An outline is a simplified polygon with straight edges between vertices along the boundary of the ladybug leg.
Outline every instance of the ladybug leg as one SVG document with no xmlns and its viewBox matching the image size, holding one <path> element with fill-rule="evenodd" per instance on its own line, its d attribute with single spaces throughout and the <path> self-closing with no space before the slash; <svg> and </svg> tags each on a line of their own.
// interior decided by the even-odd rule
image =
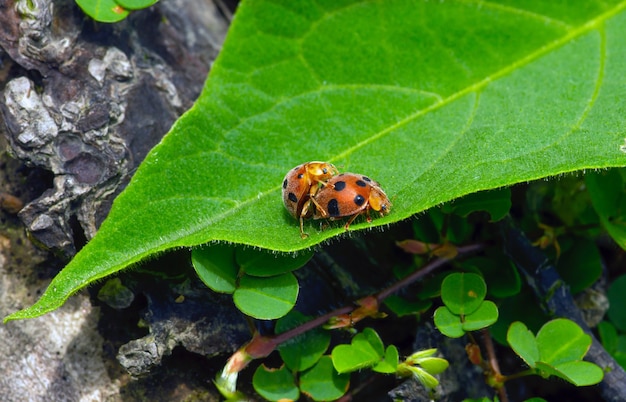
<svg viewBox="0 0 626 402">
<path fill-rule="evenodd" d="M 302 239 L 305 239 L 310 236 L 308 234 L 304 232 L 303 227 L 303 218 L 301 215 L 300 220 L 300 234 Z"/>
<path fill-rule="evenodd" d="M 320 180 L 315 183 L 310 185 L 309 195 L 312 199 L 322 188 L 327 187 L 334 188 L 334 184 L 329 184 L 327 183 L 329 182 Z"/>
<path fill-rule="evenodd" d="M 360 212 L 358 212 L 350 217 L 350 218 L 344 227 L 346 229 L 344 230 L 349 230 L 349 227 L 352 222 L 362 213 Z"/>
<path fill-rule="evenodd" d="M 366 219 L 368 223 L 371 223 L 372 221 L 372 219 L 370 215 L 370 209 L 369 205 L 368 205 L 365 210 L 366 214 Z"/>
<path fill-rule="evenodd" d="M 306 239 L 309 235 L 303 231 L 303 223 L 304 219 L 310 216 L 310 212 L 309 210 L 311 203 L 312 199 L 310 197 L 303 205 L 300 215 L 299 219 L 300 221 L 300 234 L 302 239 Z"/>
<path fill-rule="evenodd" d="M 326 210 L 319 205 L 319 204 L 313 196 L 310 200 L 315 206 L 316 210 L 321 216 L 323 218 L 329 218 L 329 216 Z"/>
</svg>

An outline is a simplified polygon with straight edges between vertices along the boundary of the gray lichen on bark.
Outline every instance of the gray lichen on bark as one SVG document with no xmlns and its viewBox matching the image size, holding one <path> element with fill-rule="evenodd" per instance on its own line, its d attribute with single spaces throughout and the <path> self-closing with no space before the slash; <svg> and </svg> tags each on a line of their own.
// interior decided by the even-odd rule
<svg viewBox="0 0 626 402">
<path fill-rule="evenodd" d="M 27 164 L 51 171 L 54 175 L 53 186 L 36 199 L 27 203 L 18 215 L 34 238 L 45 247 L 70 258 L 76 251 L 76 239 L 93 237 L 109 209 L 113 198 L 126 186 L 133 172 L 149 150 L 158 142 L 178 116 L 191 105 L 199 93 L 211 63 L 218 51 L 227 26 L 211 2 L 189 5 L 182 1 L 163 2 L 148 10 L 132 14 L 128 20 L 112 25 L 95 23 L 83 15 L 73 1 L 29 0 L 0 0 L 0 45 L 15 63 L 21 67 L 21 76 L 10 76 L 0 96 L 0 104 L 6 124 L 11 152 Z"/>
</svg>

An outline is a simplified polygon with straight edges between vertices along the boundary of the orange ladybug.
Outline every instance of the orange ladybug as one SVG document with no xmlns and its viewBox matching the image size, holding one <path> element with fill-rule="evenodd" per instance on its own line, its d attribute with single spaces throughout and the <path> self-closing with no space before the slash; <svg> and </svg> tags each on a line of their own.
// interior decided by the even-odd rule
<svg viewBox="0 0 626 402">
<path fill-rule="evenodd" d="M 311 216 L 314 213 L 310 207 L 312 198 L 329 179 L 338 174 L 338 171 L 335 166 L 326 162 L 311 161 L 297 166 L 289 171 L 285 177 L 282 186 L 282 193 L 284 205 L 289 213 L 295 218 L 300 220 L 300 229 L 301 237 L 305 239 L 308 235 L 303 231 L 303 219 Z"/>
<path fill-rule="evenodd" d="M 313 199 L 316 206 L 314 219 L 318 219 L 327 218 L 331 220 L 336 220 L 343 217 L 350 217 L 345 226 L 346 231 L 350 225 L 360 214 L 366 213 L 367 221 L 371 223 L 370 210 L 378 211 L 382 217 L 390 212 L 391 204 L 387 196 L 378 183 L 363 175 L 351 173 L 345 173 L 334 176 L 326 182 L 326 185 L 317 192 Z"/>
</svg>

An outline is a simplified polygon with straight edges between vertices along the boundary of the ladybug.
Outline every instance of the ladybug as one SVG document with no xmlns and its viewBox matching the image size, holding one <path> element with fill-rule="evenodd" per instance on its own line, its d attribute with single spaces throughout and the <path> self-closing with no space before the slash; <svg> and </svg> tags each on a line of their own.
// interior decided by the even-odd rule
<svg viewBox="0 0 626 402">
<path fill-rule="evenodd" d="M 302 239 L 308 236 L 303 230 L 303 219 L 312 216 L 313 211 L 310 207 L 312 198 L 329 179 L 338 174 L 338 171 L 335 166 L 326 162 L 311 161 L 297 166 L 289 171 L 283 180 L 282 189 L 283 202 L 288 212 L 295 218 L 300 220 L 300 232 Z"/>
<path fill-rule="evenodd" d="M 390 212 L 391 204 L 387 196 L 378 183 L 363 175 L 351 173 L 344 173 L 333 177 L 327 181 L 325 186 L 318 191 L 313 200 L 316 206 L 314 219 L 320 219 L 327 218 L 331 220 L 336 220 L 343 217 L 350 217 L 345 226 L 346 231 L 350 225 L 360 214 L 366 213 L 367 221 L 371 223 L 370 210 L 378 211 L 382 217 Z"/>
</svg>

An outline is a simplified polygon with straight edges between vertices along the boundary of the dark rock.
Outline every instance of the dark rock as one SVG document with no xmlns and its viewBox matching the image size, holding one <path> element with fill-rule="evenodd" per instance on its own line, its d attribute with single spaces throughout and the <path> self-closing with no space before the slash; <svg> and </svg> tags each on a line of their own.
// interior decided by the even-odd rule
<svg viewBox="0 0 626 402">
<path fill-rule="evenodd" d="M 22 70 L 8 76 L 0 101 L 12 153 L 26 164 L 51 171 L 54 176 L 53 187 L 25 205 L 18 215 L 37 242 L 65 257 L 71 257 L 82 244 L 74 244 L 77 238 L 91 239 L 108 212 L 112 199 L 126 186 L 133 172 L 151 148 L 159 141 L 179 115 L 190 107 L 200 92 L 210 65 L 217 53 L 228 26 L 210 1 L 190 4 L 182 1 L 163 2 L 143 11 L 132 13 L 128 19 L 117 24 L 98 24 L 84 16 L 73 1 L 29 0 L 0 0 L 0 46 Z M 73 227 L 69 223 L 73 218 L 78 224 Z"/>
</svg>

